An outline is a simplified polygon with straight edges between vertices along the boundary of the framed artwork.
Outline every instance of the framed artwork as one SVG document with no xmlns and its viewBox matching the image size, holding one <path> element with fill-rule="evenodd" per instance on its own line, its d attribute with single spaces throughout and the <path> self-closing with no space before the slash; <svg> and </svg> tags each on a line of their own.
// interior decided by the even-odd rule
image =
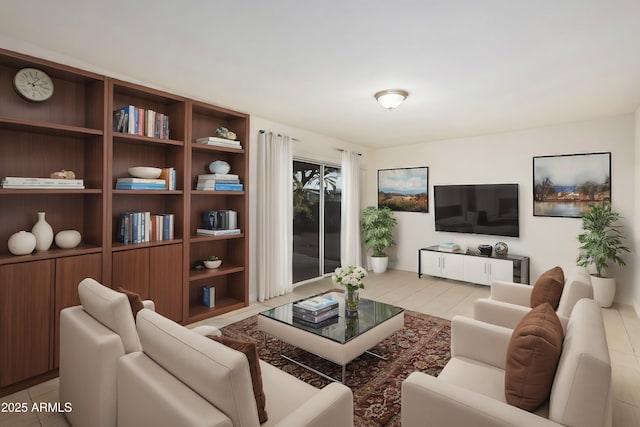
<svg viewBox="0 0 640 427">
<path fill-rule="evenodd" d="M 378 207 L 388 206 L 394 211 L 417 212 L 428 213 L 428 167 L 414 167 L 412 168 L 384 169 L 378 170 Z"/>
<path fill-rule="evenodd" d="M 569 217 L 578 218 L 584 213 L 589 211 L 589 204 L 609 202 L 611 198 L 611 152 L 578 154 L 533 157 L 533 216 Z"/>
</svg>

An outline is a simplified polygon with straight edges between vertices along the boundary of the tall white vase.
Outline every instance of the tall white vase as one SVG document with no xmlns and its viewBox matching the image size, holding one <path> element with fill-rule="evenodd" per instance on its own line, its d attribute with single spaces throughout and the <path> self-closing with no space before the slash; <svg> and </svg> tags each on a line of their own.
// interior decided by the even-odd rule
<svg viewBox="0 0 640 427">
<path fill-rule="evenodd" d="M 35 249 L 38 251 L 47 251 L 50 247 L 53 241 L 54 235 L 53 230 L 49 223 L 45 220 L 45 212 L 38 212 L 38 221 L 34 225 L 31 231 L 36 239 L 36 245 Z"/>
</svg>

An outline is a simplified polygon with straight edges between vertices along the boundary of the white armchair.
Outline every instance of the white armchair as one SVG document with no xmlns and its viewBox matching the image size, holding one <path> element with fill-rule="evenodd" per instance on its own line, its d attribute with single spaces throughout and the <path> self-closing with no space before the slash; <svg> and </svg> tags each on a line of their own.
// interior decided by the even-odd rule
<svg viewBox="0 0 640 427">
<path fill-rule="evenodd" d="M 530 303 L 533 286 L 501 281 L 494 281 L 491 285 L 491 294 L 489 298 L 482 298 L 474 301 L 474 319 L 493 324 L 513 329 L 524 316 L 531 310 Z M 556 312 L 564 329 L 566 329 L 568 319 L 574 306 L 580 299 L 585 298 L 593 299 L 593 291 L 590 276 L 587 270 L 581 267 L 575 267 L 567 277 L 565 281 L 559 303 Z"/>
<path fill-rule="evenodd" d="M 598 303 L 589 299 L 583 299 L 576 304 L 568 323 L 560 357 L 554 378 L 549 400 L 534 412 L 529 412 L 506 403 L 505 390 L 505 367 L 508 344 L 512 333 L 511 329 L 457 316 L 452 321 L 451 359 L 437 378 L 415 371 L 402 383 L 401 414 L 403 427 L 448 426 L 472 426 L 477 427 L 500 426 L 555 426 L 606 427 L 612 425 L 611 388 L 611 368 L 603 321 Z"/>
</svg>

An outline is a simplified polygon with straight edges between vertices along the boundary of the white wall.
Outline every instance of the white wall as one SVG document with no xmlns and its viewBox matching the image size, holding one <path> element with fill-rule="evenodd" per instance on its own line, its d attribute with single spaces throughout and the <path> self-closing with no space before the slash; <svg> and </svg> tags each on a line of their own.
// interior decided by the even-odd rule
<svg viewBox="0 0 640 427">
<path fill-rule="evenodd" d="M 349 150 L 361 153 L 361 169 L 363 178 L 362 203 L 363 205 L 367 193 L 366 189 L 367 183 L 364 179 L 367 175 L 366 171 L 371 160 L 371 149 L 312 132 L 275 122 L 251 115 L 250 130 L 250 180 L 249 191 L 250 217 L 249 221 L 250 233 L 249 245 L 250 249 L 249 263 L 250 267 L 249 272 L 250 301 L 257 301 L 257 285 L 258 281 L 256 265 L 257 232 L 256 225 L 258 212 L 256 211 L 257 203 L 256 189 L 257 185 L 257 153 L 258 135 L 259 129 L 283 134 L 298 140 L 292 143 L 294 157 L 336 164 L 341 164 L 341 150 Z"/>
<path fill-rule="evenodd" d="M 409 146 L 382 149 L 375 151 L 375 162 L 369 170 L 367 200 L 370 205 L 377 204 L 377 170 L 387 168 L 429 166 L 429 214 L 397 212 L 398 226 L 396 232 L 397 247 L 390 254 L 390 267 L 403 270 L 417 271 L 417 249 L 445 241 L 456 241 L 463 247 L 475 249 L 478 244 L 493 244 L 502 240 L 508 244 L 510 253 L 529 256 L 531 260 L 530 275 L 532 282 L 546 269 L 559 265 L 566 270 L 574 266 L 579 247 L 576 236 L 581 231 L 581 219 L 570 218 L 534 217 L 532 213 L 532 165 L 534 156 L 598 152 L 612 152 L 612 201 L 614 209 L 622 214 L 625 235 L 629 237 L 625 243 L 630 246 L 634 244 L 635 229 L 633 225 L 635 197 L 634 188 L 634 114 L 543 128 L 474 137 L 431 142 Z M 473 184 L 477 183 L 518 183 L 520 194 L 520 238 L 435 232 L 433 213 L 433 184 Z M 617 300 L 631 303 L 634 293 L 635 255 L 626 255 L 627 267 L 622 269 L 612 268 L 610 273 L 618 278 Z"/>
<path fill-rule="evenodd" d="M 640 191 L 640 107 L 637 108 L 635 114 L 635 155 L 634 159 L 635 171 L 635 189 L 634 193 L 636 196 L 634 200 L 635 204 L 635 210 L 633 219 L 635 224 L 640 224 L 640 195 L 638 195 L 638 191 Z M 640 315 L 640 256 L 637 250 L 632 253 L 634 263 L 637 265 L 633 277 L 633 294 L 632 296 L 633 300 L 629 301 L 634 307 L 639 317 Z M 634 248 L 640 248 L 640 226 L 637 226 L 633 235 L 634 237 Z"/>
</svg>

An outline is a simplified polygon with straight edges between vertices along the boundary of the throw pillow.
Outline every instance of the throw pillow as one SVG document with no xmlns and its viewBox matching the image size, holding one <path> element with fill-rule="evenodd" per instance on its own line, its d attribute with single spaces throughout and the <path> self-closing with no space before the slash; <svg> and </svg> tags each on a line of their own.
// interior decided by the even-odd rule
<svg viewBox="0 0 640 427">
<path fill-rule="evenodd" d="M 131 306 L 131 308 L 133 315 L 135 321 L 136 317 L 139 310 L 143 309 L 144 307 L 142 300 L 138 294 L 134 292 L 127 290 L 122 287 L 118 287 L 114 289 L 119 292 L 124 293 L 127 297 Z"/>
<path fill-rule="evenodd" d="M 558 362 L 562 351 L 563 331 L 559 318 L 549 303 L 539 305 L 530 311 L 519 323 L 513 331 L 508 347 L 505 370 L 505 395 L 507 403 L 528 411 L 533 411 L 549 398 Z"/>
<path fill-rule="evenodd" d="M 564 277 L 563 270 L 558 265 L 542 274 L 535 283 L 531 293 L 530 302 L 531 309 L 547 301 L 551 305 L 554 310 L 557 309 L 562 294 L 564 283 Z"/>
<path fill-rule="evenodd" d="M 255 343 L 248 341 L 240 340 L 224 336 L 207 335 L 208 338 L 221 343 L 235 350 L 242 352 L 248 359 L 255 400 L 257 405 L 259 421 L 262 424 L 268 420 L 266 409 L 266 398 L 263 389 L 258 353 Z"/>
</svg>

